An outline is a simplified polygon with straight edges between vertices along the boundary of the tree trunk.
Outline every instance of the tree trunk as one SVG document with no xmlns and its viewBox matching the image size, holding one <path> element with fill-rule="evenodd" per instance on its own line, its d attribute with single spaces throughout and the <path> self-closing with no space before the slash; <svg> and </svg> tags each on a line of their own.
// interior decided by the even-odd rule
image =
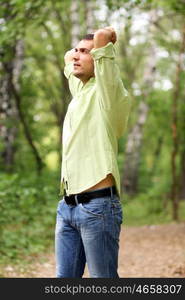
<svg viewBox="0 0 185 300">
<path fill-rule="evenodd" d="M 75 0 L 73 0 L 71 4 L 71 19 L 72 25 L 71 30 L 71 46 L 74 47 L 76 46 L 79 41 L 79 37 L 81 32 L 80 21 L 79 19 L 80 17 L 78 12 L 79 8 L 79 1 Z"/>
<path fill-rule="evenodd" d="M 122 189 L 128 194 L 133 196 L 137 193 L 138 189 L 138 177 L 140 158 L 140 154 L 142 145 L 143 131 L 144 127 L 147 117 L 149 109 L 147 102 L 147 98 L 148 98 L 152 89 L 155 75 L 156 67 L 156 46 L 154 42 L 150 45 L 149 51 L 148 58 L 144 73 L 144 77 L 142 91 L 143 89 L 142 96 L 142 100 L 139 105 L 138 110 L 138 118 L 134 126 L 131 131 L 128 135 L 126 147 L 122 181 L 121 180 Z M 153 24 L 157 19 L 156 11 L 153 11 L 150 13 L 151 17 L 151 23 L 149 26 L 149 35 L 153 33 Z M 152 29 L 150 30 L 150 26 L 152 26 Z"/>
<path fill-rule="evenodd" d="M 83 0 L 84 4 L 85 14 L 85 18 L 84 22 L 86 26 L 86 30 L 85 28 L 87 34 L 89 33 L 93 33 L 93 32 L 95 28 L 94 29 L 95 19 L 94 13 L 95 5 L 95 1 L 89 1 Z"/>
<path fill-rule="evenodd" d="M 146 66 L 144 72 L 142 90 L 142 97 L 141 95 L 142 100 L 139 105 L 138 110 L 138 119 L 135 124 L 131 131 L 128 135 L 125 153 L 125 156 L 123 170 L 123 176 L 121 182 L 121 186 L 123 190 L 127 193 L 132 196 L 137 193 L 138 189 L 138 175 L 139 171 L 140 155 L 142 144 L 144 124 L 145 124 L 148 114 L 149 108 L 147 103 L 147 99 L 152 89 L 155 77 L 156 65 L 156 46 L 154 42 L 150 45 Z M 149 14 L 150 14 L 150 23 L 148 29 L 148 36 L 153 33 L 154 28 L 153 24 L 157 21 L 158 17 L 156 10 L 152 10 Z"/>
<path fill-rule="evenodd" d="M 22 110 L 21 103 L 19 80 L 22 68 L 23 62 L 23 54 L 24 52 L 23 41 L 20 40 L 16 42 L 14 58 L 9 62 L 8 63 L 4 62 L 3 65 L 4 71 L 6 75 L 9 78 L 8 83 L 8 91 L 10 96 L 15 100 L 13 105 L 14 107 L 15 114 L 18 116 L 21 123 L 22 124 L 25 136 L 32 150 L 34 156 L 36 160 L 38 173 L 40 173 L 41 170 L 43 166 L 43 163 L 35 146 L 31 136 L 31 131 L 30 133 L 29 127 L 26 122 L 24 114 Z M 14 121 L 14 127 L 12 128 L 16 128 L 15 123 Z M 11 98 L 9 96 L 9 103 Z"/>
<path fill-rule="evenodd" d="M 129 133 L 126 147 L 125 156 L 124 167 L 122 183 L 123 190 L 128 194 L 133 195 L 137 193 L 138 179 L 138 173 L 140 157 L 140 150 L 142 141 L 143 129 L 144 124 L 145 124 L 148 112 L 148 105 L 143 101 L 139 103 L 138 115 L 138 119 L 135 125 L 130 133 Z"/>
<path fill-rule="evenodd" d="M 11 172 L 13 168 L 15 152 L 16 151 L 15 144 L 15 140 L 18 130 L 16 125 L 18 117 L 16 108 L 15 104 L 13 100 L 13 93 L 11 87 L 11 81 L 13 76 L 14 66 L 14 60 L 9 60 L 11 61 L 4 63 L 2 61 L 1 66 L 2 77 L 0 81 L 0 115 L 1 119 L 0 130 L 0 136 L 3 145 L 0 156 L 1 156 L 1 160 L 6 172 Z M 11 51 L 15 53 L 16 52 L 15 47 L 12 47 Z M 6 65 L 7 73 L 4 69 L 5 63 Z"/>
<path fill-rule="evenodd" d="M 175 84 L 172 102 L 172 126 L 171 124 L 172 131 L 172 135 L 173 147 L 171 155 L 172 180 L 171 193 L 172 206 L 173 210 L 172 214 L 174 220 L 178 220 L 179 216 L 178 212 L 179 204 L 179 200 L 177 195 L 179 187 L 179 183 L 177 173 L 177 165 L 176 161 L 179 149 L 179 138 L 177 129 L 178 127 L 178 108 L 180 92 L 180 77 L 183 67 L 183 57 L 185 50 L 185 25 L 183 29 L 182 39 L 182 43 L 180 49 L 179 56 L 176 69 Z"/>
<path fill-rule="evenodd" d="M 181 200 L 185 200 L 185 149 L 184 147 L 182 154 L 181 153 L 180 167 L 181 165 L 180 171 L 179 178 L 178 180 L 179 184 L 178 199 Z"/>
</svg>

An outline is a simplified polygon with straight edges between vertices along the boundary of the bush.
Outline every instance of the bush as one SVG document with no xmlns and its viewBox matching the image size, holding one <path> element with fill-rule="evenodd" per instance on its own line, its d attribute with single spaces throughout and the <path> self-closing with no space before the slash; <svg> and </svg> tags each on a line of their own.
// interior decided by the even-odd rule
<svg viewBox="0 0 185 300">
<path fill-rule="evenodd" d="M 39 177 L 35 174 L 0 174 L 0 225 L 0 262 L 4 262 L 8 259 L 16 259 L 23 255 L 27 255 L 39 252 L 45 249 L 49 244 L 53 243 L 56 208 L 58 200 L 59 188 L 59 181 L 58 174 L 52 172 L 46 171 Z"/>
</svg>

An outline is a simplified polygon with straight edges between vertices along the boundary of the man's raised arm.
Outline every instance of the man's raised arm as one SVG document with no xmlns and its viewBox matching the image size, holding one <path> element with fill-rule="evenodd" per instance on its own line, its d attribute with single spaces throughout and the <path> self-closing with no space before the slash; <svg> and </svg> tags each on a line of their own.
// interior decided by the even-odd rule
<svg viewBox="0 0 185 300">
<path fill-rule="evenodd" d="M 124 132 L 126 128 L 127 124 L 130 107 L 130 98 L 127 91 L 124 86 L 121 77 L 120 71 L 115 59 L 115 49 L 113 44 L 115 43 L 117 38 L 115 31 L 112 27 L 108 27 L 101 29 L 97 30 L 94 35 L 94 47 L 91 51 L 94 61 L 94 70 L 96 81 L 97 93 L 99 93 L 99 98 L 100 106 L 105 110 L 110 113 L 111 121 L 112 124 L 116 124 L 117 130 L 117 136 L 120 137 Z"/>
<path fill-rule="evenodd" d="M 116 63 L 115 58 L 115 49 L 113 44 L 115 43 L 117 38 L 115 30 L 111 27 L 107 27 L 102 29 L 97 30 L 94 34 L 94 47 L 91 51 L 91 55 L 93 56 L 94 62 L 94 70 L 96 81 L 97 89 L 99 92 L 99 97 L 102 107 L 106 109 L 110 109 L 114 107 L 119 101 L 123 101 L 128 94 L 123 85 L 121 78 L 120 71 Z"/>
</svg>

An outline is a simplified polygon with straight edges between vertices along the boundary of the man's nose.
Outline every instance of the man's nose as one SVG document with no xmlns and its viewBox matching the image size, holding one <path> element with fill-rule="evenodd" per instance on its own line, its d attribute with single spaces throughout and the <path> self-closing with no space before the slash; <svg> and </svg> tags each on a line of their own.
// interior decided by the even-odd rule
<svg viewBox="0 0 185 300">
<path fill-rule="evenodd" d="M 73 59 L 76 60 L 80 59 L 79 58 L 79 52 L 77 51 L 75 51 L 73 55 Z"/>
</svg>

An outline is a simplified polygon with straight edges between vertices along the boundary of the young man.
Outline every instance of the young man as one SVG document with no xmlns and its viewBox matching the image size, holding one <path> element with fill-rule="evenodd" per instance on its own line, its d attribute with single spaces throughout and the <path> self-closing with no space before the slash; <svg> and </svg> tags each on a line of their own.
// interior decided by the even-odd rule
<svg viewBox="0 0 185 300">
<path fill-rule="evenodd" d="M 107 27 L 84 37 L 75 48 L 67 52 L 65 56 L 65 68 L 64 72 L 69 82 L 69 87 L 73 98 L 68 107 L 63 126 L 63 149 L 62 153 L 61 192 L 63 198 L 58 205 L 55 238 L 57 277 L 82 277 L 86 262 L 91 277 L 117 278 L 119 237 L 122 220 L 122 210 L 120 202 L 120 180 L 117 162 L 118 140 L 122 135 L 126 127 L 130 104 L 128 94 L 122 83 L 118 67 L 115 62 L 115 51 L 113 45 L 116 41 L 116 34 L 113 28 Z"/>
</svg>

